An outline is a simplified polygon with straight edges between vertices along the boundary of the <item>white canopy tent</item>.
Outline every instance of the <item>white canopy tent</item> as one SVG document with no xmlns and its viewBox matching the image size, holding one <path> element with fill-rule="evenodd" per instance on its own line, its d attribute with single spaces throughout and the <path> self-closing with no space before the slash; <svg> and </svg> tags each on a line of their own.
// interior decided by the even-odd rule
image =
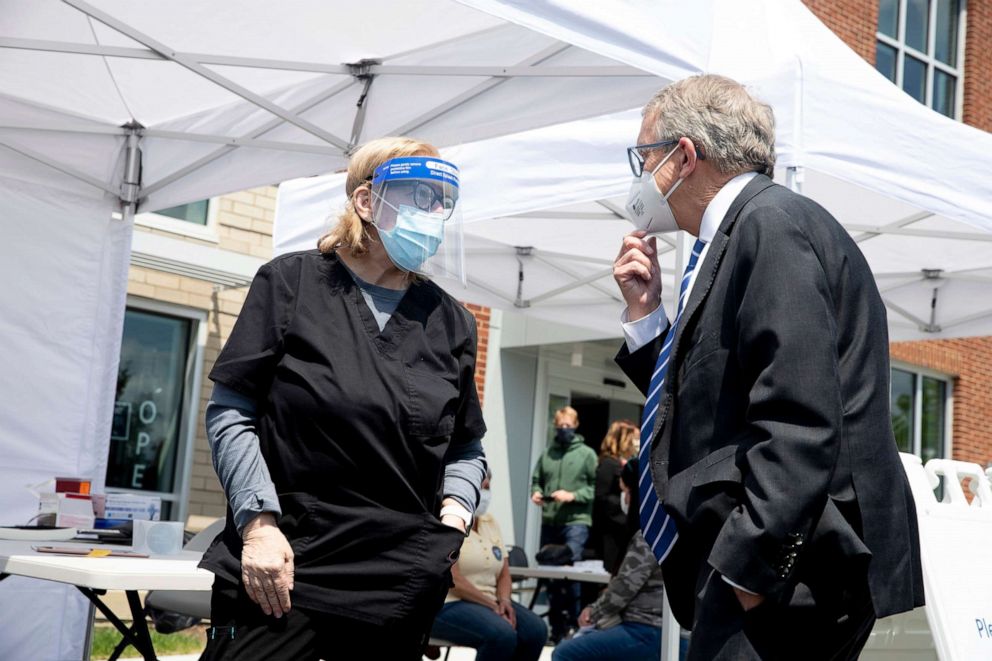
<svg viewBox="0 0 992 661">
<path fill-rule="evenodd" d="M 3 357 L 9 375 L 0 398 L 2 524 L 22 523 L 31 517 L 38 501 L 26 486 L 61 473 L 90 476 L 100 491 L 106 466 L 134 214 L 343 166 L 353 145 L 371 136 L 413 132 L 440 145 L 476 140 L 568 119 L 614 111 L 634 105 L 657 85 L 652 75 L 453 0 L 368 1 L 357 4 L 317 0 L 136 3 L 125 0 L 0 0 L 0 193 L 9 240 L 0 247 Z M 9 578 L 0 585 L 0 608 L 18 611 L 0 615 L 0 657 L 41 659 L 79 657 L 84 606 L 80 595 Z M 237 279 L 211 265 L 189 265 L 202 276 L 227 285 Z"/>
<path fill-rule="evenodd" d="M 623 149 L 635 139 L 640 120 L 638 111 L 628 111 L 445 149 L 445 156 L 462 166 L 468 288 L 452 282 L 441 283 L 463 300 L 587 328 L 609 338 L 619 334 L 618 318 L 623 305 L 611 280 L 611 265 L 623 235 L 631 230 L 623 208 L 630 177 Z M 987 198 L 978 205 L 954 207 L 961 176 L 992 195 L 992 182 L 980 175 L 989 168 L 989 158 L 980 148 L 969 153 L 942 178 L 930 178 L 928 199 L 903 200 L 900 190 L 882 181 L 865 179 L 856 184 L 841 179 L 848 165 L 838 158 L 836 170 L 779 167 L 776 179 L 794 185 L 831 211 L 858 241 L 873 270 L 889 312 L 890 337 L 895 340 L 928 339 L 992 334 L 992 207 Z M 311 248 L 344 204 L 344 175 L 336 174 L 284 182 L 280 187 L 274 234 L 275 253 Z M 939 131 L 940 140 L 956 141 L 960 148 L 977 131 L 938 119 L 936 127 L 916 122 L 916 102 L 905 96 L 886 113 L 893 130 Z M 662 237 L 662 267 L 668 293 L 673 292 L 678 253 L 671 237 Z M 787 144 L 778 143 L 779 160 L 793 160 Z M 902 106 L 911 112 L 909 118 L 898 113 Z M 849 155 L 853 165 L 860 157 L 860 152 Z M 873 143 L 862 148 L 874 152 L 879 148 Z M 899 154 L 889 154 L 893 164 L 899 162 Z M 875 80 L 881 88 L 890 85 L 885 80 Z M 900 182 L 911 191 L 910 180 Z"/>
<path fill-rule="evenodd" d="M 878 87 L 878 78 L 796 2 L 610 3 L 370 0 L 357 5 L 316 0 L 137 3 L 121 0 L 0 0 L 0 193 L 10 240 L 0 248 L 0 271 L 4 278 L 2 333 L 9 378 L 0 401 L 0 437 L 5 445 L 0 480 L 5 523 L 23 522 L 34 505 L 23 485 L 54 473 L 88 473 L 100 489 L 107 452 L 133 215 L 252 186 L 341 168 L 352 145 L 371 136 L 408 132 L 445 146 L 635 107 L 665 82 L 699 71 L 720 71 L 753 83 L 780 113 L 781 162 L 797 177 L 816 170 L 871 186 L 908 204 L 977 226 L 988 220 L 988 183 L 979 176 L 990 137 L 910 106 L 897 91 Z M 0 585 L 3 604 L 16 604 L 18 617 L 0 616 L 0 651 L 11 657 L 60 658 L 78 655 L 81 618 L 56 619 L 38 609 L 45 602 L 12 578 Z M 594 176 L 566 167 L 534 197 L 505 195 L 488 208 L 490 218 L 590 200 Z M 897 116 L 912 123 L 904 133 L 868 120 L 904 106 Z M 935 183 L 929 171 L 958 173 L 956 197 Z M 569 164 L 582 136 L 562 137 L 561 164 Z M 616 188 L 595 189 L 594 199 L 613 197 L 627 186 L 618 170 Z M 510 152 L 508 166 L 524 173 L 520 152 Z M 847 86 L 852 106 L 839 106 L 837 92 Z M 547 170 L 547 160 L 531 159 L 529 168 Z M 495 161 L 480 160 L 496 177 Z M 579 262 L 565 267 L 581 274 Z"/>
</svg>

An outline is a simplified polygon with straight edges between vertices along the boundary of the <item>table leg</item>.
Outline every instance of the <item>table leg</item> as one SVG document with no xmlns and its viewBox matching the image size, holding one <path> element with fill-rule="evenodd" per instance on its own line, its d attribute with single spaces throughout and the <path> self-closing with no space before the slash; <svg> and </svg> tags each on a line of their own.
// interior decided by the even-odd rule
<svg viewBox="0 0 992 661">
<path fill-rule="evenodd" d="M 536 603 L 543 587 L 547 591 L 548 583 L 548 579 L 538 578 L 532 596 L 528 609 L 532 611 Z"/>
<path fill-rule="evenodd" d="M 92 646 L 92 640 L 95 612 L 95 608 L 92 603 L 90 603 L 87 610 L 86 629 L 86 634 L 84 640 L 82 661 L 90 661 Z"/>
<path fill-rule="evenodd" d="M 129 645 L 133 645 L 142 655 L 146 661 L 156 661 L 156 657 L 138 595 L 136 591 L 126 591 L 133 618 L 131 627 L 127 627 L 102 601 L 96 591 L 89 588 L 77 586 L 81 593 L 88 598 L 97 609 L 116 627 L 123 637 L 121 642 L 114 651 L 110 658 L 112 660 L 118 658 L 121 652 Z"/>
<path fill-rule="evenodd" d="M 137 637 L 141 642 L 141 646 L 137 648 L 144 656 L 147 661 L 156 661 L 157 658 L 155 654 L 143 607 L 142 606 L 137 591 L 129 590 L 126 594 L 132 613 L 132 629 Z"/>
</svg>

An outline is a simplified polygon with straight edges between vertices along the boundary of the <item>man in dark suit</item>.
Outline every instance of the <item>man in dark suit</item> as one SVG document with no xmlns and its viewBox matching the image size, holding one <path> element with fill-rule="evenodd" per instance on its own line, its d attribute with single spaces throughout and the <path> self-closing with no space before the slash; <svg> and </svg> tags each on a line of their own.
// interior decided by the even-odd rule
<svg viewBox="0 0 992 661">
<path fill-rule="evenodd" d="M 627 207 L 638 230 L 625 238 L 613 272 L 628 307 L 624 315 L 625 344 L 615 360 L 646 396 L 642 454 L 642 529 L 662 565 L 670 603 L 680 624 L 692 630 L 689 659 L 856 659 L 876 619 L 924 604 L 916 511 L 890 428 L 889 369 L 886 312 L 868 265 L 845 229 L 820 205 L 771 182 L 775 158 L 773 112 L 731 79 L 706 75 L 686 79 L 661 90 L 646 106 L 638 143 L 629 154 L 636 178 Z M 679 303 L 670 320 L 660 302 L 661 286 L 654 232 L 678 229 L 698 237 L 680 286 Z"/>
</svg>

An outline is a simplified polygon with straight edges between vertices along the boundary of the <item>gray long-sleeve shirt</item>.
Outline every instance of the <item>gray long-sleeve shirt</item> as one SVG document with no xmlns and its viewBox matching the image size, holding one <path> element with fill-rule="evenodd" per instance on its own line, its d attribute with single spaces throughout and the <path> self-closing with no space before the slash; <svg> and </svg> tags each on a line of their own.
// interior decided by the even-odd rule
<svg viewBox="0 0 992 661">
<path fill-rule="evenodd" d="M 253 518 L 263 512 L 282 514 L 277 494 L 260 448 L 256 427 L 256 404 L 252 398 L 218 382 L 214 387 L 206 412 L 206 428 L 214 466 L 234 515 L 235 523 L 239 531 Z M 487 469 L 481 438 L 449 448 L 446 458 L 442 495 L 458 502 L 470 512 L 474 512 L 479 500 L 479 488 L 485 477 Z M 352 274 L 381 330 L 395 310 L 405 292 L 369 284 Z"/>
</svg>

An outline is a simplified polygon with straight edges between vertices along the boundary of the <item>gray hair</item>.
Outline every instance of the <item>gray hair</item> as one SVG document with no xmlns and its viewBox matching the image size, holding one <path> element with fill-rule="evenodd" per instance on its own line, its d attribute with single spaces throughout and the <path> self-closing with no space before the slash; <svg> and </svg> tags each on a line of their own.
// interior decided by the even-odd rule
<svg viewBox="0 0 992 661">
<path fill-rule="evenodd" d="M 697 75 L 672 83 L 655 94 L 642 111 L 643 116 L 652 118 L 658 141 L 673 140 L 688 136 L 701 149 L 702 155 L 721 173 L 734 175 L 753 170 L 772 177 L 776 158 L 774 146 L 774 115 L 771 107 L 755 98 L 739 83 L 727 77 L 716 75 Z"/>
</svg>

